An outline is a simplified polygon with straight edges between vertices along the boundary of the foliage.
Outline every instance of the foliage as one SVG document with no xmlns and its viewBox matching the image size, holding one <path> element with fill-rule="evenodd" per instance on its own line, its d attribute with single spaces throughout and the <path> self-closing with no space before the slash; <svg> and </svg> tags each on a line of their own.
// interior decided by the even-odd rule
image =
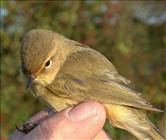
<svg viewBox="0 0 166 140">
<path fill-rule="evenodd" d="M 1 114 L 0 118 L 1 124 L 1 139 L 6 140 L 15 129 L 15 125 L 18 125 L 45 106 L 34 98 L 29 93 L 25 88 L 23 79 L 19 71 L 20 61 L 20 56 L 19 52 L 20 46 L 20 41 L 25 33 L 30 30 L 36 28 L 40 28 L 51 29 L 72 39 L 83 43 L 90 46 L 104 54 L 117 68 L 120 72 L 123 75 L 132 81 L 132 85 L 134 85 L 143 93 L 144 97 L 154 104 L 156 104 L 163 109 L 166 108 L 166 38 L 164 24 L 156 25 L 150 25 L 140 21 L 133 14 L 133 9 L 137 2 L 103 1 L 22 1 L 1 1 L 1 48 L 0 52 L 1 56 L 1 65 L 0 69 L 1 73 Z M 162 132 L 166 131 L 166 122 L 164 113 L 159 113 L 147 112 L 153 122 L 158 125 Z M 109 131 L 114 138 L 119 140 L 134 139 L 131 135 L 122 130 L 111 128 L 107 123 L 105 127 L 107 131 Z"/>
</svg>

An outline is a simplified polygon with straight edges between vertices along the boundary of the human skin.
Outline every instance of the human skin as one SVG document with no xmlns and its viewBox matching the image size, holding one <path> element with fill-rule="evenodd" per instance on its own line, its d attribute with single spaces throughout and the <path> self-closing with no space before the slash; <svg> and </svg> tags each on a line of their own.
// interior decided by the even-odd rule
<svg viewBox="0 0 166 140">
<path fill-rule="evenodd" d="M 38 126 L 33 129 L 33 130 L 26 134 L 23 133 L 18 131 L 18 130 L 13 134 L 9 140 L 39 140 L 37 139 L 44 140 L 74 140 L 111 140 L 111 138 L 106 134 L 102 128 L 103 128 L 105 122 L 106 116 L 105 110 L 104 109 L 102 105 L 96 102 L 91 101 L 87 101 L 80 104 L 75 107 L 66 109 L 61 111 L 57 113 L 54 112 L 50 109 L 46 109 L 38 113 L 29 120 L 28 122 L 36 123 L 40 124 Z"/>
<path fill-rule="evenodd" d="M 91 100 L 100 102 L 104 107 L 106 111 L 106 115 L 109 122 L 114 127 L 126 130 L 131 133 L 140 140 L 166 140 L 160 133 L 155 125 L 153 125 L 147 117 L 145 110 L 161 112 L 162 111 L 152 105 L 143 97 L 139 91 L 132 89 L 130 85 L 129 86 L 130 81 L 121 75 L 115 67 L 105 56 L 93 49 L 85 45 L 70 39 L 50 30 L 42 29 L 34 29 L 26 33 L 22 41 L 20 53 L 21 53 L 22 66 L 21 67 L 23 73 L 27 79 L 27 85 L 38 99 L 46 103 L 57 111 L 60 111 L 69 107 L 74 106 L 84 101 Z"/>
</svg>

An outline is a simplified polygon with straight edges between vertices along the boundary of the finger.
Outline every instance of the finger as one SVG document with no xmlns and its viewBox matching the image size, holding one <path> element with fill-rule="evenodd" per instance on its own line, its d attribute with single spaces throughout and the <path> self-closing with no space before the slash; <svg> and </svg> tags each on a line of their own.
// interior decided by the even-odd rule
<svg viewBox="0 0 166 140">
<path fill-rule="evenodd" d="M 43 110 L 31 117 L 27 122 L 36 123 L 40 123 L 46 119 L 47 119 L 47 118 L 50 114 L 54 114 L 55 113 L 51 108 L 47 108 Z"/>
<path fill-rule="evenodd" d="M 83 139 L 90 140 L 95 137 L 98 133 L 103 127 L 106 117 L 105 111 L 103 107 L 103 106 L 96 102 L 89 101 L 80 104 L 77 106 L 73 108 L 68 109 L 56 114 L 49 116 L 47 120 L 44 121 L 38 126 L 24 137 L 26 139 L 32 139 L 32 138 L 45 140 L 45 139 L 49 140 L 50 139 L 74 139 L 81 140 Z"/>
<path fill-rule="evenodd" d="M 108 136 L 104 130 L 101 130 L 95 137 L 95 138 L 92 139 L 94 140 L 112 140 L 110 136 Z"/>
<path fill-rule="evenodd" d="M 8 139 L 11 140 L 18 140 L 22 138 L 25 134 L 17 130 L 11 135 L 12 136 Z"/>
<path fill-rule="evenodd" d="M 30 122 L 33 123 L 40 123 L 46 119 L 49 115 L 49 114 L 53 113 L 52 109 L 51 108 L 47 108 L 43 110 L 38 113 L 29 119 L 26 123 Z M 26 134 L 20 131 L 16 130 L 9 139 L 10 140 L 17 140 L 21 138 Z M 21 131 L 23 127 L 21 126 L 19 128 Z"/>
</svg>

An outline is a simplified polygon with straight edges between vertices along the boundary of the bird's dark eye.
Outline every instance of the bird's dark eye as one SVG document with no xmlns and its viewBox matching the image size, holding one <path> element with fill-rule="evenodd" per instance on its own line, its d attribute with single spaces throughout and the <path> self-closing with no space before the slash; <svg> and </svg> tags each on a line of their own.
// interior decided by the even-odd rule
<svg viewBox="0 0 166 140">
<path fill-rule="evenodd" d="M 52 62 L 53 61 L 49 60 L 45 63 L 45 68 L 49 68 L 51 66 Z"/>
</svg>

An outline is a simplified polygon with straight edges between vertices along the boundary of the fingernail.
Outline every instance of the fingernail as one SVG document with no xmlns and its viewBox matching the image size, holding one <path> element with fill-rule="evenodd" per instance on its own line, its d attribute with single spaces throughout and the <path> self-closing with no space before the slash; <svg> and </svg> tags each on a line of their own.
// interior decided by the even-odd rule
<svg viewBox="0 0 166 140">
<path fill-rule="evenodd" d="M 82 103 L 75 107 L 71 109 L 69 109 L 67 113 L 66 112 L 68 118 L 74 121 L 80 121 L 96 115 L 97 115 L 97 112 L 95 107 L 94 102 L 84 102 L 86 103 Z"/>
</svg>

